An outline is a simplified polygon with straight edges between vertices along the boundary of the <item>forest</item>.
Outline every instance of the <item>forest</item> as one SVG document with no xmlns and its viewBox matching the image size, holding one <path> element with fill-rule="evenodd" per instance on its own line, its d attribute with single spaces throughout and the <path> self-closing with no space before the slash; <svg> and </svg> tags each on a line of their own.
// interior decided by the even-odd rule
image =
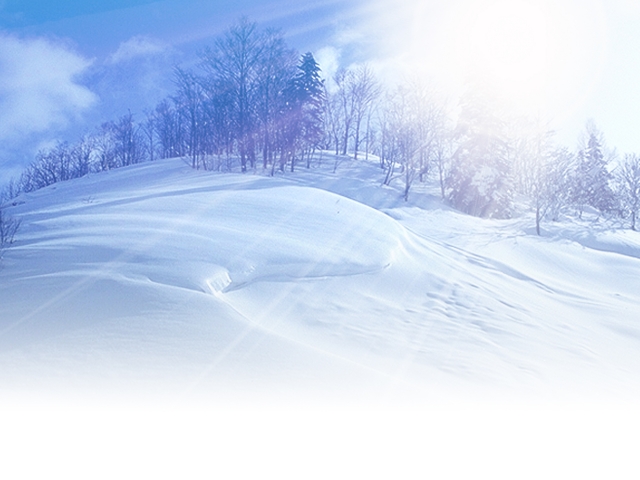
<svg viewBox="0 0 640 480">
<path fill-rule="evenodd" d="M 311 167 L 315 152 L 328 150 L 335 153 L 334 174 L 342 161 L 372 160 L 380 163 L 380 184 L 401 181 L 404 200 L 408 199 L 414 182 L 434 182 L 444 203 L 467 214 L 489 218 L 509 218 L 519 213 L 515 205 L 524 205 L 535 214 L 536 231 L 540 235 L 542 222 L 557 220 L 562 215 L 581 217 L 587 212 L 636 230 L 640 205 L 640 156 L 633 154 L 620 155 L 606 146 L 604 136 L 592 121 L 588 122 L 575 150 L 558 144 L 544 123 L 533 119 L 507 115 L 479 88 L 471 85 L 453 106 L 418 79 L 389 87 L 379 80 L 370 66 L 358 65 L 338 71 L 332 78 L 325 78 L 312 53 L 300 54 L 287 45 L 283 31 L 263 29 L 247 18 L 241 18 L 200 54 L 194 71 L 176 67 L 172 73 L 175 92 L 138 118 L 130 112 L 104 123 L 74 142 L 60 142 L 53 148 L 40 152 L 23 173 L 3 188 L 1 201 L 4 206 L 19 196 L 65 180 L 161 158 L 184 157 L 193 168 L 225 172 L 263 172 L 271 176 Z M 0 208 L 0 241 L 4 246 L 12 242 L 20 222 L 3 214 Z"/>
</svg>

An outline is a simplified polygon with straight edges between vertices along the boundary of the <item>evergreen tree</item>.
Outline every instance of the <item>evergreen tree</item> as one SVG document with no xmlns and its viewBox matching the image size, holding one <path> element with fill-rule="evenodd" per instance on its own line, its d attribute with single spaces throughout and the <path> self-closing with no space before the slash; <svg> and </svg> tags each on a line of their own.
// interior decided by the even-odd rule
<svg viewBox="0 0 640 480">
<path fill-rule="evenodd" d="M 637 225 L 637 219 L 640 212 L 640 157 L 635 154 L 630 154 L 625 156 L 624 162 L 616 171 L 617 175 L 618 191 L 621 205 L 621 211 L 624 216 L 628 215 L 631 220 L 631 229 L 636 231 Z"/>
<path fill-rule="evenodd" d="M 535 212 L 536 233 L 541 236 L 541 222 L 548 214 L 553 220 L 557 220 L 561 211 L 567 204 L 567 184 L 570 170 L 575 157 L 565 148 L 553 148 L 550 137 L 550 133 L 544 133 L 539 139 L 535 154 L 535 162 L 532 166 L 530 199 Z"/>
<path fill-rule="evenodd" d="M 303 141 L 306 146 L 310 147 L 314 147 L 322 140 L 324 132 L 323 112 L 324 96 L 324 83 L 320 75 L 321 70 L 312 53 L 308 52 L 302 56 L 300 64 L 298 67 L 298 72 L 293 81 L 295 86 L 297 101 L 300 103 Z"/>
<path fill-rule="evenodd" d="M 283 93 L 282 120 L 280 125 L 281 149 L 281 170 L 287 162 L 291 161 L 291 171 L 294 171 L 296 151 L 315 148 L 321 141 L 324 133 L 323 124 L 324 87 L 320 74 L 320 68 L 311 53 L 306 53 L 302 58 L 296 74 L 290 81 Z"/>
<path fill-rule="evenodd" d="M 615 196 L 611 188 L 610 183 L 612 176 L 607 167 L 607 161 L 603 153 L 601 136 L 595 127 L 590 124 L 587 128 L 588 138 L 586 148 L 579 151 L 575 168 L 572 197 L 574 204 L 578 210 L 580 219 L 586 207 L 592 207 L 604 213 L 612 211 L 615 207 Z"/>
<path fill-rule="evenodd" d="M 447 182 L 448 198 L 454 207 L 469 214 L 482 217 L 508 217 L 511 213 L 513 190 L 513 181 L 508 152 L 509 146 L 503 132 L 504 124 L 492 111 L 485 99 L 472 92 L 463 97 L 461 114 L 455 134 L 458 146 L 452 157 Z"/>
</svg>

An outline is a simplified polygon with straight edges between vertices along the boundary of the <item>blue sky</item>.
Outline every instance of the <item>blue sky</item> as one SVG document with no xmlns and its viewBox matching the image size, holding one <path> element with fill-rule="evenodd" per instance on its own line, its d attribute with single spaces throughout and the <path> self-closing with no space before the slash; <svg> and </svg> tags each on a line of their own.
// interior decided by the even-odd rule
<svg viewBox="0 0 640 480">
<path fill-rule="evenodd" d="M 151 108 L 172 91 L 171 77 L 173 65 L 190 66 L 196 62 L 198 50 L 209 43 L 243 14 L 263 26 L 280 28 L 287 34 L 289 45 L 302 51 L 323 49 L 340 28 L 340 18 L 349 19 L 357 3 L 332 0 L 302 3 L 290 0 L 274 0 L 259 2 L 252 0 L 209 1 L 205 0 L 112 0 L 32 1 L 0 0 L 0 173 L 15 174 L 40 150 L 60 139 L 72 140 L 103 122 L 123 114 L 130 108 L 134 114 L 142 117 L 144 109 Z"/>
<path fill-rule="evenodd" d="M 72 140 L 101 122 L 125 113 L 129 107 L 137 116 L 171 91 L 171 67 L 194 65 L 198 49 L 206 45 L 243 14 L 265 27 L 283 28 L 290 45 L 302 52 L 313 51 L 328 76 L 339 65 L 368 61 L 383 79 L 390 82 L 419 73 L 454 99 L 470 76 L 483 75 L 510 101 L 537 111 L 558 132 L 558 141 L 572 148 L 587 119 L 593 118 L 610 144 L 623 152 L 640 151 L 640 91 L 635 84 L 640 75 L 640 2 L 627 0 L 321 0 L 305 2 L 290 0 L 160 0 L 76 0 L 46 1 L 0 0 L 0 171 L 14 173 L 40 149 L 59 139 Z"/>
<path fill-rule="evenodd" d="M 37 24 L 85 15 L 105 12 L 138 5 L 153 3 L 155 0 L 112 0 L 108 1 L 98 0 L 70 0 L 58 2 L 14 0 L 5 0 L 2 7 L 2 21 L 9 25 L 20 26 Z"/>
</svg>

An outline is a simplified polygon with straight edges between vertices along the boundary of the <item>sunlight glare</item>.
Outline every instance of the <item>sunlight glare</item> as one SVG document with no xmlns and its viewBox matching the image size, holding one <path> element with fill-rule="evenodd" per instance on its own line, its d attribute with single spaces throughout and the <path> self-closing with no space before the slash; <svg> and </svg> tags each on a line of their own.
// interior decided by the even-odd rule
<svg viewBox="0 0 640 480">
<path fill-rule="evenodd" d="M 480 9 L 474 9 L 465 23 L 465 31 L 458 46 L 474 80 L 488 83 L 503 96 L 510 100 L 520 103 L 530 100 L 536 103 L 545 85 L 545 79 L 549 77 L 553 52 L 548 19 L 539 3 L 526 0 L 495 0 L 486 4 Z"/>
<path fill-rule="evenodd" d="M 544 69 L 547 50 L 546 23 L 539 9 L 525 2 L 516 2 L 498 1 L 480 13 L 470 29 L 468 38 L 470 50 L 475 67 L 489 74 L 496 80 L 506 79 L 510 82 L 519 81 L 526 81 L 539 73 Z"/>
<path fill-rule="evenodd" d="M 372 32 L 374 54 L 386 68 L 378 68 L 389 78 L 401 81 L 419 74 L 452 98 L 457 98 L 470 87 L 483 89 L 485 95 L 498 101 L 502 108 L 515 114 L 542 116 L 559 124 L 572 117 L 589 99 L 599 82 L 607 57 L 607 26 L 601 0 L 446 0 L 410 0 L 400 3 L 389 0 L 377 0 L 378 7 L 371 16 L 367 31 Z"/>
</svg>

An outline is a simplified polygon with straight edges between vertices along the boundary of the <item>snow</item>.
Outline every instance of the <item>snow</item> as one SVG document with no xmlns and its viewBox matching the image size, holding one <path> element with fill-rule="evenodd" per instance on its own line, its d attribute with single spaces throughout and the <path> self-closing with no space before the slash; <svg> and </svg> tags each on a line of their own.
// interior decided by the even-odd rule
<svg viewBox="0 0 640 480">
<path fill-rule="evenodd" d="M 154 421 L 139 411 L 121 416 L 117 404 L 151 396 L 156 401 L 261 405 L 282 421 L 253 420 L 260 432 L 280 428 L 278 439 L 304 459 L 304 450 L 290 436 L 321 432 L 311 445 L 327 453 L 327 442 L 348 445 L 326 429 L 347 423 L 359 440 L 366 438 L 368 417 L 361 412 L 360 405 L 402 406 L 410 411 L 396 424 L 388 414 L 377 417 L 382 432 L 413 439 L 413 424 L 436 433 L 453 449 L 452 425 L 463 421 L 476 442 L 495 441 L 516 459 L 525 460 L 505 438 L 534 431 L 525 444 L 532 449 L 541 437 L 548 441 L 544 428 L 562 425 L 578 436 L 583 419 L 599 422 L 607 414 L 566 417 L 578 402 L 632 405 L 640 383 L 640 326 L 638 322 L 640 255 L 640 233 L 614 228 L 594 218 L 543 224 L 543 237 L 536 237 L 532 215 L 510 220 L 481 220 L 445 207 L 430 186 L 415 185 L 408 203 L 402 200 L 402 185 L 380 186 L 382 175 L 374 161 L 345 162 L 332 174 L 333 159 L 325 152 L 322 165 L 272 178 L 263 173 L 235 174 L 194 171 L 178 158 L 142 164 L 62 183 L 20 197 L 7 213 L 23 219 L 17 242 L 3 253 L 0 274 L 0 395 L 6 400 L 48 396 L 53 414 L 79 421 L 67 399 L 69 393 L 95 402 L 121 422 Z M 345 408 L 337 417 L 325 409 L 306 431 L 295 415 L 277 409 L 297 401 L 323 408 Z M 188 422 L 201 421 L 234 437 L 246 409 L 225 420 L 197 410 Z M 544 406 L 531 417 L 506 416 L 511 401 Z M 432 471 L 448 471 L 450 452 L 427 434 L 430 449 L 441 454 Z M 639 420 L 634 409 L 612 424 L 603 421 L 596 426 L 607 435 L 620 433 L 615 427 Z M 350 459 L 372 460 L 365 441 Z M 380 471 L 403 471 L 392 460 Z M 488 468 L 487 458 L 476 452 L 475 461 Z M 195 426 L 188 429 L 198 439 L 204 434 Z M 583 455 L 575 445 L 568 459 Z M 82 421 L 69 431 L 84 433 Z M 422 405 L 435 406 L 430 410 L 412 410 Z M 111 431 L 111 419 L 99 428 Z M 514 470 L 501 468 L 506 479 Z M 44 423 L 54 432 L 60 425 Z M 31 417 L 26 407 L 20 418 Z"/>
<path fill-rule="evenodd" d="M 448 209 L 423 187 L 417 186 L 410 203 L 401 201 L 398 188 L 379 186 L 380 174 L 373 161 L 351 162 L 333 174 L 325 153 L 325 166 L 273 178 L 259 174 L 241 175 L 194 171 L 176 159 L 135 166 L 59 184 L 21 197 L 10 213 L 24 219 L 18 242 L 4 254 L 0 286 L 2 364 L 3 386 L 107 381 L 162 386 L 176 382 L 181 388 L 216 389 L 224 377 L 239 387 L 260 377 L 261 388 L 269 388 L 270 383 L 296 389 L 342 387 L 363 381 L 378 388 L 397 382 L 416 390 L 478 387 L 530 393 L 581 391 L 623 393 L 635 392 L 638 385 L 640 328 L 637 319 L 640 238 L 636 232 L 566 221 L 547 225 L 544 237 L 533 236 L 529 217 L 506 221 L 476 219 Z"/>
</svg>

